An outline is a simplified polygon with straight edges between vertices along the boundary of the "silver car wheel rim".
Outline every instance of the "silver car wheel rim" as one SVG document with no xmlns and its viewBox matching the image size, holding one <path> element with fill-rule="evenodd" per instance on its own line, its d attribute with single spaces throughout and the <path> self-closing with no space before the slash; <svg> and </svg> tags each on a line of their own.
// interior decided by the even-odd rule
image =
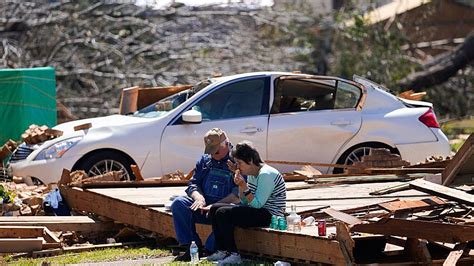
<svg viewBox="0 0 474 266">
<path fill-rule="evenodd" d="M 120 180 L 130 180 L 130 177 L 124 165 L 117 161 L 113 160 L 102 160 L 93 165 L 87 174 L 89 175 L 87 176 L 95 176 L 104 174 L 111 171 L 122 171 L 123 173 L 121 177 L 120 176 Z"/>
<path fill-rule="evenodd" d="M 346 158 L 344 164 L 349 165 L 351 165 L 355 163 L 356 162 L 360 162 L 362 157 L 366 155 L 369 155 L 371 148 L 367 147 L 360 147 L 351 152 Z"/>
</svg>

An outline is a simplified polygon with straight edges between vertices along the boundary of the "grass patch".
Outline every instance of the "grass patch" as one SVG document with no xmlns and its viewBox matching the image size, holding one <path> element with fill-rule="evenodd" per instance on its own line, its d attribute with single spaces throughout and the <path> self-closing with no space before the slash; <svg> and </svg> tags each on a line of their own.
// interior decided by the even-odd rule
<svg viewBox="0 0 474 266">
<path fill-rule="evenodd" d="M 77 253 L 69 253 L 47 258 L 27 258 L 13 259 L 9 256 L 4 256 L 2 261 L 0 260 L 1 264 L 7 263 L 10 265 L 40 265 L 43 263 L 49 263 L 53 265 L 59 265 L 81 263 L 114 261 L 138 259 L 145 259 L 156 258 L 171 255 L 170 250 L 160 249 L 151 249 L 147 247 L 143 247 L 141 248 L 109 248 L 101 250 L 88 251 Z"/>
<path fill-rule="evenodd" d="M 456 135 L 463 134 L 470 134 L 474 133 L 474 119 L 466 119 L 462 120 L 452 120 L 442 124 L 441 127 L 443 131 L 448 137 L 448 138 L 452 139 L 456 137 Z"/>
</svg>

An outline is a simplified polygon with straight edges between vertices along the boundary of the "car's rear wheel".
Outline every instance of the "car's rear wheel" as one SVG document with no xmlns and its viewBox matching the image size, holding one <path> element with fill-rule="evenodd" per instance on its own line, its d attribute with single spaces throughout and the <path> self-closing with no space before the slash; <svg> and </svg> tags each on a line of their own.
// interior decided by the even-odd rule
<svg viewBox="0 0 474 266">
<path fill-rule="evenodd" d="M 388 149 L 393 153 L 398 154 L 397 150 L 390 147 L 390 146 L 379 143 L 367 143 L 369 144 L 364 144 L 356 146 L 352 148 L 347 151 L 341 156 L 337 162 L 337 164 L 352 165 L 357 162 L 358 162 L 362 161 L 362 157 L 368 155 L 369 155 L 371 149 L 376 148 L 384 148 Z M 334 168 L 333 173 L 336 174 L 343 173 L 345 169 L 341 168 Z"/>
<path fill-rule="evenodd" d="M 88 176 L 95 176 L 104 174 L 111 171 L 122 171 L 123 173 L 120 180 L 135 180 L 135 176 L 134 176 L 130 166 L 133 163 L 127 157 L 119 153 L 111 151 L 103 151 L 91 155 L 87 157 L 72 170 L 84 170 Z"/>
</svg>

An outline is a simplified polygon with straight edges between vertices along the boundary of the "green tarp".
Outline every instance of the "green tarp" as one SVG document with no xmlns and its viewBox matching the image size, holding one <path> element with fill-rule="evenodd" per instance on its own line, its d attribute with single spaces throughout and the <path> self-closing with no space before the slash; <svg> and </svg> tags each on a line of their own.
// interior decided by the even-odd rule
<svg viewBox="0 0 474 266">
<path fill-rule="evenodd" d="M 57 121 L 56 102 L 56 85 L 54 68 L 48 67 L 41 68 L 19 69 L 0 69 L 0 146 L 4 144 L 8 139 L 21 140 L 21 135 L 31 124 L 44 125 L 51 127 L 55 126 Z"/>
</svg>

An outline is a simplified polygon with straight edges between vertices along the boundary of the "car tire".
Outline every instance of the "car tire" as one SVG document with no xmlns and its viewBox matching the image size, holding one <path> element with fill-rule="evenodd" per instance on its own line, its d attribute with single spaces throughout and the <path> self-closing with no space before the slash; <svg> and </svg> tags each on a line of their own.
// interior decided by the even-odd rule
<svg viewBox="0 0 474 266">
<path fill-rule="evenodd" d="M 360 161 L 362 157 L 363 156 L 368 155 L 370 151 L 370 149 L 375 148 L 384 148 L 388 149 L 392 152 L 390 153 L 398 154 L 398 152 L 392 148 L 390 146 L 379 143 L 372 143 L 368 144 L 364 144 L 353 147 L 345 152 L 343 154 L 339 159 L 337 162 L 337 164 L 351 165 L 355 162 Z M 334 168 L 333 170 L 333 174 L 339 174 L 344 173 L 344 169 L 342 168 Z"/>
<path fill-rule="evenodd" d="M 94 176 L 106 173 L 106 172 L 123 170 L 125 173 L 122 175 L 121 180 L 135 180 L 135 177 L 131 169 L 130 165 L 134 163 L 130 159 L 123 155 L 119 153 L 111 151 L 100 151 L 102 152 L 95 153 L 87 157 L 78 164 L 73 170 L 83 170 L 90 176 Z"/>
</svg>

